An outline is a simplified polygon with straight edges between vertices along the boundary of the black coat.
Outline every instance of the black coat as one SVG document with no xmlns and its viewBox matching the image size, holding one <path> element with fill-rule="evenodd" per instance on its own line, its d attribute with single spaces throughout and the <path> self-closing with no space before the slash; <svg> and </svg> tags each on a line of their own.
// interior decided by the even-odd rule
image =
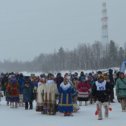
<svg viewBox="0 0 126 126">
<path fill-rule="evenodd" d="M 101 82 L 96 81 L 94 85 L 93 86 L 92 91 L 92 95 L 97 99 L 95 100 L 99 101 L 103 103 L 104 102 L 108 102 L 109 101 L 109 97 L 111 93 L 111 87 L 109 83 L 105 81 L 100 83 Z M 101 84 L 101 88 L 100 91 L 97 85 L 97 82 L 100 86 Z M 102 89 L 102 86 L 103 82 L 105 86 L 104 85 Z"/>
</svg>

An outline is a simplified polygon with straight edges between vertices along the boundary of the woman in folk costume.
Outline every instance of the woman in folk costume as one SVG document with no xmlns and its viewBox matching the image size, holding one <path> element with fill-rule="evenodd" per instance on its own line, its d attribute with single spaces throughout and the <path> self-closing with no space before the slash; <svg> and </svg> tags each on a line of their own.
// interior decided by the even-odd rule
<svg viewBox="0 0 126 126">
<path fill-rule="evenodd" d="M 104 76 L 102 75 L 98 75 L 98 79 L 95 83 L 92 90 L 92 94 L 95 98 L 96 96 L 97 102 L 96 101 L 97 105 L 96 103 L 97 107 L 97 110 L 95 114 L 98 115 L 98 120 L 102 120 L 103 119 L 102 110 L 102 105 L 105 109 L 104 115 L 106 119 L 107 117 L 108 119 L 109 111 L 109 96 L 111 92 L 110 84 L 104 80 Z"/>
<path fill-rule="evenodd" d="M 91 85 L 87 82 L 89 81 L 86 81 L 84 77 L 81 77 L 80 80 L 80 82 L 77 87 L 78 93 L 78 97 L 79 105 L 81 106 L 82 105 L 82 101 L 85 101 L 85 105 L 87 105 L 87 102 L 89 99 L 91 91 Z"/>
<path fill-rule="evenodd" d="M 10 87 L 11 83 L 10 85 L 10 79 L 7 84 L 6 83 L 5 94 L 7 105 L 8 107 L 10 104 Z"/>
<path fill-rule="evenodd" d="M 77 105 L 78 94 L 77 90 L 77 86 L 79 82 L 78 78 L 74 77 L 76 78 L 73 78 L 72 83 L 74 84 L 72 85 L 74 90 L 73 99 L 73 104 L 74 112 L 77 112 L 80 108 L 78 104 Z"/>
<path fill-rule="evenodd" d="M 10 82 L 10 87 L 9 91 L 10 97 L 10 107 L 13 108 L 17 108 L 18 107 L 19 99 L 19 85 L 16 79 L 17 78 L 12 78 L 12 80 Z"/>
<path fill-rule="evenodd" d="M 48 77 L 44 91 L 44 103 L 43 110 L 43 114 L 55 115 L 56 113 L 56 96 L 58 93 L 58 91 L 56 83 L 54 81 L 54 76 L 52 74 L 48 74 Z"/>
<path fill-rule="evenodd" d="M 43 77 L 42 79 L 41 77 L 38 83 L 37 94 L 37 102 L 36 111 L 41 112 L 43 111 L 43 104 L 44 96 L 44 92 L 46 84 L 46 78 Z"/>
<path fill-rule="evenodd" d="M 60 95 L 59 98 L 59 104 L 58 108 L 59 112 L 65 113 L 64 114 L 64 116 L 71 116 L 73 111 L 73 94 L 75 93 L 73 87 L 69 81 L 69 79 L 68 75 L 64 77 L 64 80 L 61 84 L 59 90 Z"/>
</svg>

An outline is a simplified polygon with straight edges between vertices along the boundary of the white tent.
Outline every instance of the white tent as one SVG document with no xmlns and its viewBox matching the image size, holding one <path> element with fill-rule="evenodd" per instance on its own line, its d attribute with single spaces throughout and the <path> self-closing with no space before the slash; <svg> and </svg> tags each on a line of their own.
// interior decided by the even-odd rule
<svg viewBox="0 0 126 126">
<path fill-rule="evenodd" d="M 126 61 L 123 61 L 120 68 L 120 72 L 125 72 L 126 68 Z"/>
</svg>

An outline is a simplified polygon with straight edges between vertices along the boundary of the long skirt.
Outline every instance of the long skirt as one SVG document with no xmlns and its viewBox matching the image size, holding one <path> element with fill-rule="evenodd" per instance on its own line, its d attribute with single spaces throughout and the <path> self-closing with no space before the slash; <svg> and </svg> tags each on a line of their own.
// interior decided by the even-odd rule
<svg viewBox="0 0 126 126">
<path fill-rule="evenodd" d="M 78 101 L 88 101 L 90 96 L 89 92 L 79 92 L 78 95 Z"/>
<path fill-rule="evenodd" d="M 54 115 L 56 114 L 56 103 L 54 102 L 44 102 L 43 107 L 43 114 Z"/>
</svg>

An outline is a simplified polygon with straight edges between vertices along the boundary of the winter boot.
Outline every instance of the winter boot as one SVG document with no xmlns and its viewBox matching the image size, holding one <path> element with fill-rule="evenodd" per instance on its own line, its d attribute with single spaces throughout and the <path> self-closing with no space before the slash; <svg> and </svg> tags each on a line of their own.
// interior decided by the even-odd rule
<svg viewBox="0 0 126 126">
<path fill-rule="evenodd" d="M 15 103 L 15 108 L 19 107 L 18 106 L 18 103 L 16 101 Z"/>
<path fill-rule="evenodd" d="M 85 102 L 85 106 L 87 106 L 88 105 L 86 100 Z"/>
<path fill-rule="evenodd" d="M 28 103 L 30 104 L 30 108 L 32 111 L 33 107 L 33 103 L 32 102 Z"/>
<path fill-rule="evenodd" d="M 7 101 L 7 106 L 9 106 L 9 101 Z"/>
<path fill-rule="evenodd" d="M 64 116 L 67 116 L 67 113 L 65 111 Z"/>
<path fill-rule="evenodd" d="M 79 101 L 79 106 L 82 106 L 82 101 Z"/>
<path fill-rule="evenodd" d="M 10 104 L 10 108 L 14 108 L 14 102 L 11 102 Z"/>
<path fill-rule="evenodd" d="M 25 102 L 25 110 L 28 110 L 28 102 Z"/>
</svg>

